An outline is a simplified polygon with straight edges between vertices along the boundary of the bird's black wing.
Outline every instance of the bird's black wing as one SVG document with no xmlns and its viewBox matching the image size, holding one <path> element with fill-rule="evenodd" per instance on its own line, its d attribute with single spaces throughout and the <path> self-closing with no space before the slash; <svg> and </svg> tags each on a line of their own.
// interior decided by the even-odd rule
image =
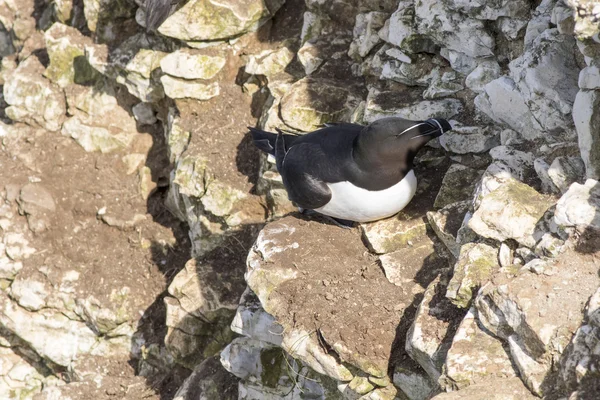
<svg viewBox="0 0 600 400">
<path fill-rule="evenodd" d="M 281 162 L 281 167 L 280 172 L 290 200 L 296 203 L 299 207 L 307 209 L 314 209 L 319 208 L 327 204 L 331 199 L 331 191 L 325 182 L 317 177 L 317 173 L 326 173 L 330 167 L 326 157 L 321 148 L 318 144 L 310 143 L 299 143 L 290 148 Z"/>
<path fill-rule="evenodd" d="M 172 0 L 147 0 L 145 8 L 146 8 L 146 27 L 147 31 L 152 32 L 156 31 L 159 27 L 169 16 L 172 5 Z"/>
<path fill-rule="evenodd" d="M 253 138 L 253 141 L 256 147 L 265 152 L 274 156 L 275 154 L 275 149 L 277 134 L 261 130 L 261 129 L 250 127 L 248 128 Z M 283 134 L 284 141 L 286 149 L 291 147 L 295 140 L 301 136 Z"/>
</svg>

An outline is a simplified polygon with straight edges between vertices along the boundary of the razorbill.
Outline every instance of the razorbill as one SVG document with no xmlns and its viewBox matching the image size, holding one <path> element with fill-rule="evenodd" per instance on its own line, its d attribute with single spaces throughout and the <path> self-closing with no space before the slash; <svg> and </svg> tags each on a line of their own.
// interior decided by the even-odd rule
<svg viewBox="0 0 600 400">
<path fill-rule="evenodd" d="M 413 169 L 413 160 L 418 151 L 430 140 L 450 130 L 451 126 L 445 119 L 434 118 L 423 121 L 414 121 L 393 117 L 378 120 L 366 126 L 348 123 L 332 124 L 313 132 L 300 136 L 285 134 L 279 129 L 277 134 L 254 128 L 249 128 L 256 146 L 263 151 L 274 156 L 290 200 L 302 209 L 312 210 L 336 219 L 343 225 L 350 225 L 352 221 L 361 222 L 373 221 L 394 215 L 405 207 L 415 194 L 417 182 Z"/>
</svg>

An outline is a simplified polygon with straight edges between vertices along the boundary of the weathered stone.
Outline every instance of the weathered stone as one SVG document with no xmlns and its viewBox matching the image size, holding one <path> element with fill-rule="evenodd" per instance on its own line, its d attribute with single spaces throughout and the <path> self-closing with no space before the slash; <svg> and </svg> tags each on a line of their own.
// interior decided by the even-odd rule
<svg viewBox="0 0 600 400">
<path fill-rule="evenodd" d="M 477 320 L 477 310 L 471 307 L 460 325 L 453 339 L 452 345 L 447 355 L 443 377 L 445 389 L 460 390 L 467 386 L 477 383 L 483 379 L 510 378 L 518 376 L 512 365 L 511 361 L 500 340 L 492 336 L 480 327 Z"/>
<path fill-rule="evenodd" d="M 217 357 L 212 357 L 207 359 L 197 366 L 189 377 L 185 381 L 175 394 L 174 399 L 179 400 L 192 400 L 217 398 L 224 400 L 238 400 L 238 379 L 225 370 Z"/>
<path fill-rule="evenodd" d="M 277 0 L 266 2 L 259 0 L 245 0 L 241 2 L 229 0 L 218 2 L 214 1 L 192 0 L 174 13 L 157 29 L 163 35 L 186 41 L 211 41 L 231 38 L 256 29 L 276 12 L 284 2 Z"/>
<path fill-rule="evenodd" d="M 454 273 L 447 287 L 446 297 L 454 304 L 461 308 L 468 308 L 471 302 L 475 289 L 485 284 L 500 267 L 497 258 L 497 250 L 491 246 L 481 243 L 468 243 L 461 247 L 459 256 L 454 267 Z"/>
<path fill-rule="evenodd" d="M 392 60 L 386 61 L 383 65 L 380 78 L 383 79 L 391 80 L 411 86 L 427 86 L 431 84 L 435 77 L 440 76 L 440 68 L 433 63 L 431 56 L 417 54 L 408 62 L 403 62 L 396 60 Z"/>
<path fill-rule="evenodd" d="M 533 247 L 539 238 L 536 230 L 536 226 L 548 208 L 553 204 L 552 200 L 538 193 L 530 187 L 514 179 L 510 179 L 498 188 L 482 198 L 479 206 L 469 222 L 469 227 L 481 236 L 501 241 L 512 238 L 527 247 Z"/>
<path fill-rule="evenodd" d="M 548 174 L 554 185 L 559 189 L 561 193 L 565 193 L 574 182 L 582 181 L 585 174 L 585 166 L 580 157 L 561 157 L 563 156 L 555 158 L 548 170 Z"/>
<path fill-rule="evenodd" d="M 480 400 L 484 398 L 487 400 L 535 400 L 539 398 L 534 396 L 523 384 L 519 378 L 496 378 L 492 379 L 485 379 L 459 391 L 439 394 L 431 398 L 431 400 Z"/>
<path fill-rule="evenodd" d="M 94 72 L 92 68 L 85 60 L 85 46 L 92 43 L 91 39 L 83 35 L 76 29 L 60 23 L 55 23 L 44 35 L 46 46 L 50 60 L 50 64 L 45 73 L 46 77 L 60 86 L 64 87 L 74 82 L 82 83 L 88 80 L 92 77 Z M 80 61 L 84 62 L 75 62 L 76 59 Z"/>
<path fill-rule="evenodd" d="M 519 0 L 515 1 L 505 0 L 498 2 L 491 3 L 484 0 L 477 0 L 473 1 L 465 0 L 451 0 L 447 3 L 450 9 L 461 12 L 473 18 L 487 20 L 495 20 L 500 17 L 513 17 L 511 18 L 528 17 L 530 6 L 528 2 L 524 0 Z"/>
<path fill-rule="evenodd" d="M 141 124 L 146 125 L 153 125 L 158 121 L 155 114 L 153 107 L 150 103 L 141 102 L 132 107 L 132 111 L 136 120 Z"/>
<path fill-rule="evenodd" d="M 599 30 L 597 22 L 600 14 L 600 10 L 598 8 L 597 2 L 593 1 L 577 0 L 569 0 L 568 3 L 578 12 L 574 12 L 575 20 L 574 32 L 580 40 L 592 37 L 597 36 Z"/>
<path fill-rule="evenodd" d="M 426 91 L 422 94 L 424 99 L 435 99 L 454 95 L 456 93 L 464 89 L 463 85 L 455 81 L 456 79 L 454 72 L 447 72 L 440 76 L 439 75 L 434 77 Z"/>
<path fill-rule="evenodd" d="M 500 144 L 499 132 L 491 127 L 467 126 L 457 126 L 440 137 L 440 143 L 445 150 L 458 154 L 477 153 L 483 153 Z"/>
<path fill-rule="evenodd" d="M 458 164 L 452 164 L 444 176 L 441 187 L 436 197 L 434 204 L 434 208 L 442 208 L 454 203 L 472 198 L 473 193 L 481 177 L 483 172 Z"/>
<path fill-rule="evenodd" d="M 600 89 L 600 70 L 598 66 L 592 65 L 581 70 L 579 75 L 578 84 L 580 89 L 590 90 L 595 89 Z"/>
<path fill-rule="evenodd" d="M 442 372 L 442 367 L 445 362 L 447 353 L 450 348 L 453 336 L 465 313 L 452 304 L 445 296 L 446 288 L 448 281 L 447 275 L 442 273 L 441 277 L 432 282 L 428 287 L 420 304 L 413 322 L 406 336 L 406 351 L 427 373 L 433 382 L 437 382 Z"/>
<path fill-rule="evenodd" d="M 381 118 L 388 117 L 399 117 L 412 120 L 425 120 L 432 117 L 437 117 L 449 119 L 461 112 L 463 108 L 461 101 L 457 99 L 448 99 L 417 101 L 413 102 L 409 99 L 407 99 L 405 94 L 391 91 L 386 91 L 382 92 L 375 90 L 371 90 L 368 95 L 364 118 L 365 122 L 369 123 Z"/>
<path fill-rule="evenodd" d="M 305 78 L 293 84 L 288 93 L 282 97 L 280 111 L 282 120 L 292 128 L 307 132 L 318 129 L 325 123 L 349 120 L 350 116 L 358 104 L 358 99 L 347 88 L 334 81 L 309 78 Z"/>
<path fill-rule="evenodd" d="M 43 77 L 44 68 L 36 57 L 30 57 L 19 64 L 18 68 L 9 76 L 3 87 L 4 99 L 10 106 L 6 109 L 6 113 L 12 120 L 40 126 L 51 131 L 58 131 L 61 127 L 65 117 L 66 107 L 64 96 L 58 87 Z"/>
<path fill-rule="evenodd" d="M 446 205 L 444 208 L 437 211 L 431 211 L 427 213 L 427 218 L 430 225 L 438 237 L 446 246 L 456 259 L 458 258 L 461 246 L 457 239 L 458 233 L 462 226 L 464 220 L 469 208 L 469 201 L 464 201 Z"/>
<path fill-rule="evenodd" d="M 571 36 L 559 34 L 558 30 L 552 29 L 544 32 L 536 38 L 529 50 L 509 64 L 510 74 L 520 91 L 531 113 L 544 130 L 552 133 L 562 131 L 571 126 L 572 119 L 570 114 L 577 94 L 578 67 L 574 55 L 574 40 Z"/>
<path fill-rule="evenodd" d="M 167 75 L 163 75 L 160 80 L 163 85 L 165 93 L 167 96 L 173 99 L 190 98 L 200 100 L 208 100 L 219 95 L 220 89 L 218 82 L 206 83 L 202 81 L 195 81 L 176 78 Z"/>
<path fill-rule="evenodd" d="M 384 254 L 408 247 L 413 243 L 417 243 L 420 239 L 426 236 L 426 223 L 420 218 L 414 218 L 402 212 L 393 217 L 386 219 L 369 223 L 361 224 L 366 240 L 373 251 L 379 254 Z"/>
<path fill-rule="evenodd" d="M 573 118 L 577 131 L 579 146 L 582 158 L 585 164 L 587 178 L 592 179 L 600 179 L 600 118 L 600 91 L 595 91 L 581 90 L 577 94 L 573 108 Z"/>
<path fill-rule="evenodd" d="M 283 47 L 277 50 L 266 50 L 257 55 L 251 55 L 245 68 L 246 73 L 254 75 L 259 75 L 272 76 L 284 71 L 287 66 L 292 60 L 294 57 L 294 53 L 286 47 Z"/>
<path fill-rule="evenodd" d="M 172 76 L 189 80 L 198 79 L 212 79 L 223 67 L 226 61 L 223 57 L 206 55 L 195 51 L 179 50 L 169 54 L 160 60 L 160 66 L 163 72 Z"/>
<path fill-rule="evenodd" d="M 493 55 L 493 50 L 495 45 L 493 37 L 487 32 L 482 22 L 474 19 L 466 18 L 461 13 L 455 13 L 447 9 L 444 4 L 436 1 L 424 0 L 415 4 L 415 17 L 417 32 L 426 35 L 434 40 L 438 45 L 467 55 L 471 57 L 483 57 Z M 477 41 L 469 40 L 469 38 L 478 37 Z"/>
<path fill-rule="evenodd" d="M 486 60 L 479 63 L 475 69 L 466 77 L 465 84 L 468 88 L 475 92 L 479 93 L 484 91 L 484 87 L 490 82 L 500 77 L 501 73 L 501 69 L 497 61 L 493 60 Z"/>
<path fill-rule="evenodd" d="M 510 173 L 510 176 L 520 181 L 528 181 L 534 174 L 534 167 L 533 169 L 534 159 L 533 154 L 515 149 L 507 146 L 498 146 L 491 149 L 489 153 L 494 161 L 492 165 L 496 165 Z"/>
<path fill-rule="evenodd" d="M 569 189 L 560 199 L 557 204 L 555 214 L 555 221 L 559 226 L 566 227 L 576 227 L 583 232 L 587 227 L 600 230 L 600 214 L 597 209 L 600 209 L 600 184 L 596 180 L 588 179 L 584 185 L 577 183 L 573 183 Z"/>
<path fill-rule="evenodd" d="M 356 57 L 356 56 L 364 58 L 373 48 L 381 40 L 378 34 L 378 30 L 382 28 L 389 14 L 383 12 L 374 11 L 364 14 L 357 14 L 355 25 L 353 31 L 354 39 L 350 46 L 348 53 L 350 57 Z"/>
<path fill-rule="evenodd" d="M 545 132 L 528 107 L 524 99 L 515 82 L 506 75 L 490 82 L 484 86 L 484 91 L 475 98 L 475 105 L 481 111 L 497 122 L 505 124 L 522 135 L 526 140 L 531 140 L 545 136 Z"/>
<path fill-rule="evenodd" d="M 436 386 L 436 385 L 427 374 L 416 362 L 409 358 L 396 363 L 393 378 L 393 384 L 397 387 L 411 400 L 423 400 L 428 399 Z"/>
<path fill-rule="evenodd" d="M 582 322 L 583 316 L 581 312 L 592 293 L 596 292 L 599 282 L 596 266 L 589 262 L 589 256 L 567 251 L 554 261 L 548 264 L 541 275 L 530 272 L 524 268 L 516 277 L 501 273 L 494 277 L 493 283 L 489 283 L 480 290 L 475 302 L 479 319 L 488 331 L 508 342 L 512 359 L 519 370 L 523 382 L 535 393 L 541 395 L 553 389 L 552 359 L 558 359 L 571 339 L 572 334 Z"/>
</svg>

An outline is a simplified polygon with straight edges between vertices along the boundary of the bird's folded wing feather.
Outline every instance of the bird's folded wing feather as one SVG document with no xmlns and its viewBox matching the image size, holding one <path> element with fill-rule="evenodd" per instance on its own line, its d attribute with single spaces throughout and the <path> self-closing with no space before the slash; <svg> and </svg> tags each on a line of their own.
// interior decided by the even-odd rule
<svg viewBox="0 0 600 400">
<path fill-rule="evenodd" d="M 314 209 L 322 207 L 331 200 L 331 192 L 324 180 L 320 179 L 321 173 L 328 173 L 329 167 L 327 159 L 321 148 L 318 144 L 309 143 L 295 144 L 287 151 L 280 170 L 284 184 L 288 192 L 289 199 L 294 202 L 300 207 L 308 209 Z"/>
</svg>

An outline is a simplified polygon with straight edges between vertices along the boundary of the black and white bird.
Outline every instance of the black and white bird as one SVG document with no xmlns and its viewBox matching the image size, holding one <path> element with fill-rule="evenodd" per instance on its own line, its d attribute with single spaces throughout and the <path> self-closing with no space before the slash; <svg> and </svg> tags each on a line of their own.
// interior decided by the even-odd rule
<svg viewBox="0 0 600 400">
<path fill-rule="evenodd" d="M 256 146 L 275 157 L 277 168 L 281 175 L 290 200 L 302 209 L 312 210 L 333 218 L 343 225 L 351 225 L 352 221 L 361 222 L 373 221 L 394 215 L 408 204 L 416 192 L 417 179 L 413 170 L 413 160 L 418 151 L 430 140 L 452 129 L 446 119 L 434 118 L 423 121 L 414 121 L 391 117 L 378 120 L 366 126 L 346 123 L 328 125 L 324 128 L 301 136 L 285 134 L 279 130 L 277 134 L 263 131 L 255 128 L 249 128 Z"/>
</svg>

